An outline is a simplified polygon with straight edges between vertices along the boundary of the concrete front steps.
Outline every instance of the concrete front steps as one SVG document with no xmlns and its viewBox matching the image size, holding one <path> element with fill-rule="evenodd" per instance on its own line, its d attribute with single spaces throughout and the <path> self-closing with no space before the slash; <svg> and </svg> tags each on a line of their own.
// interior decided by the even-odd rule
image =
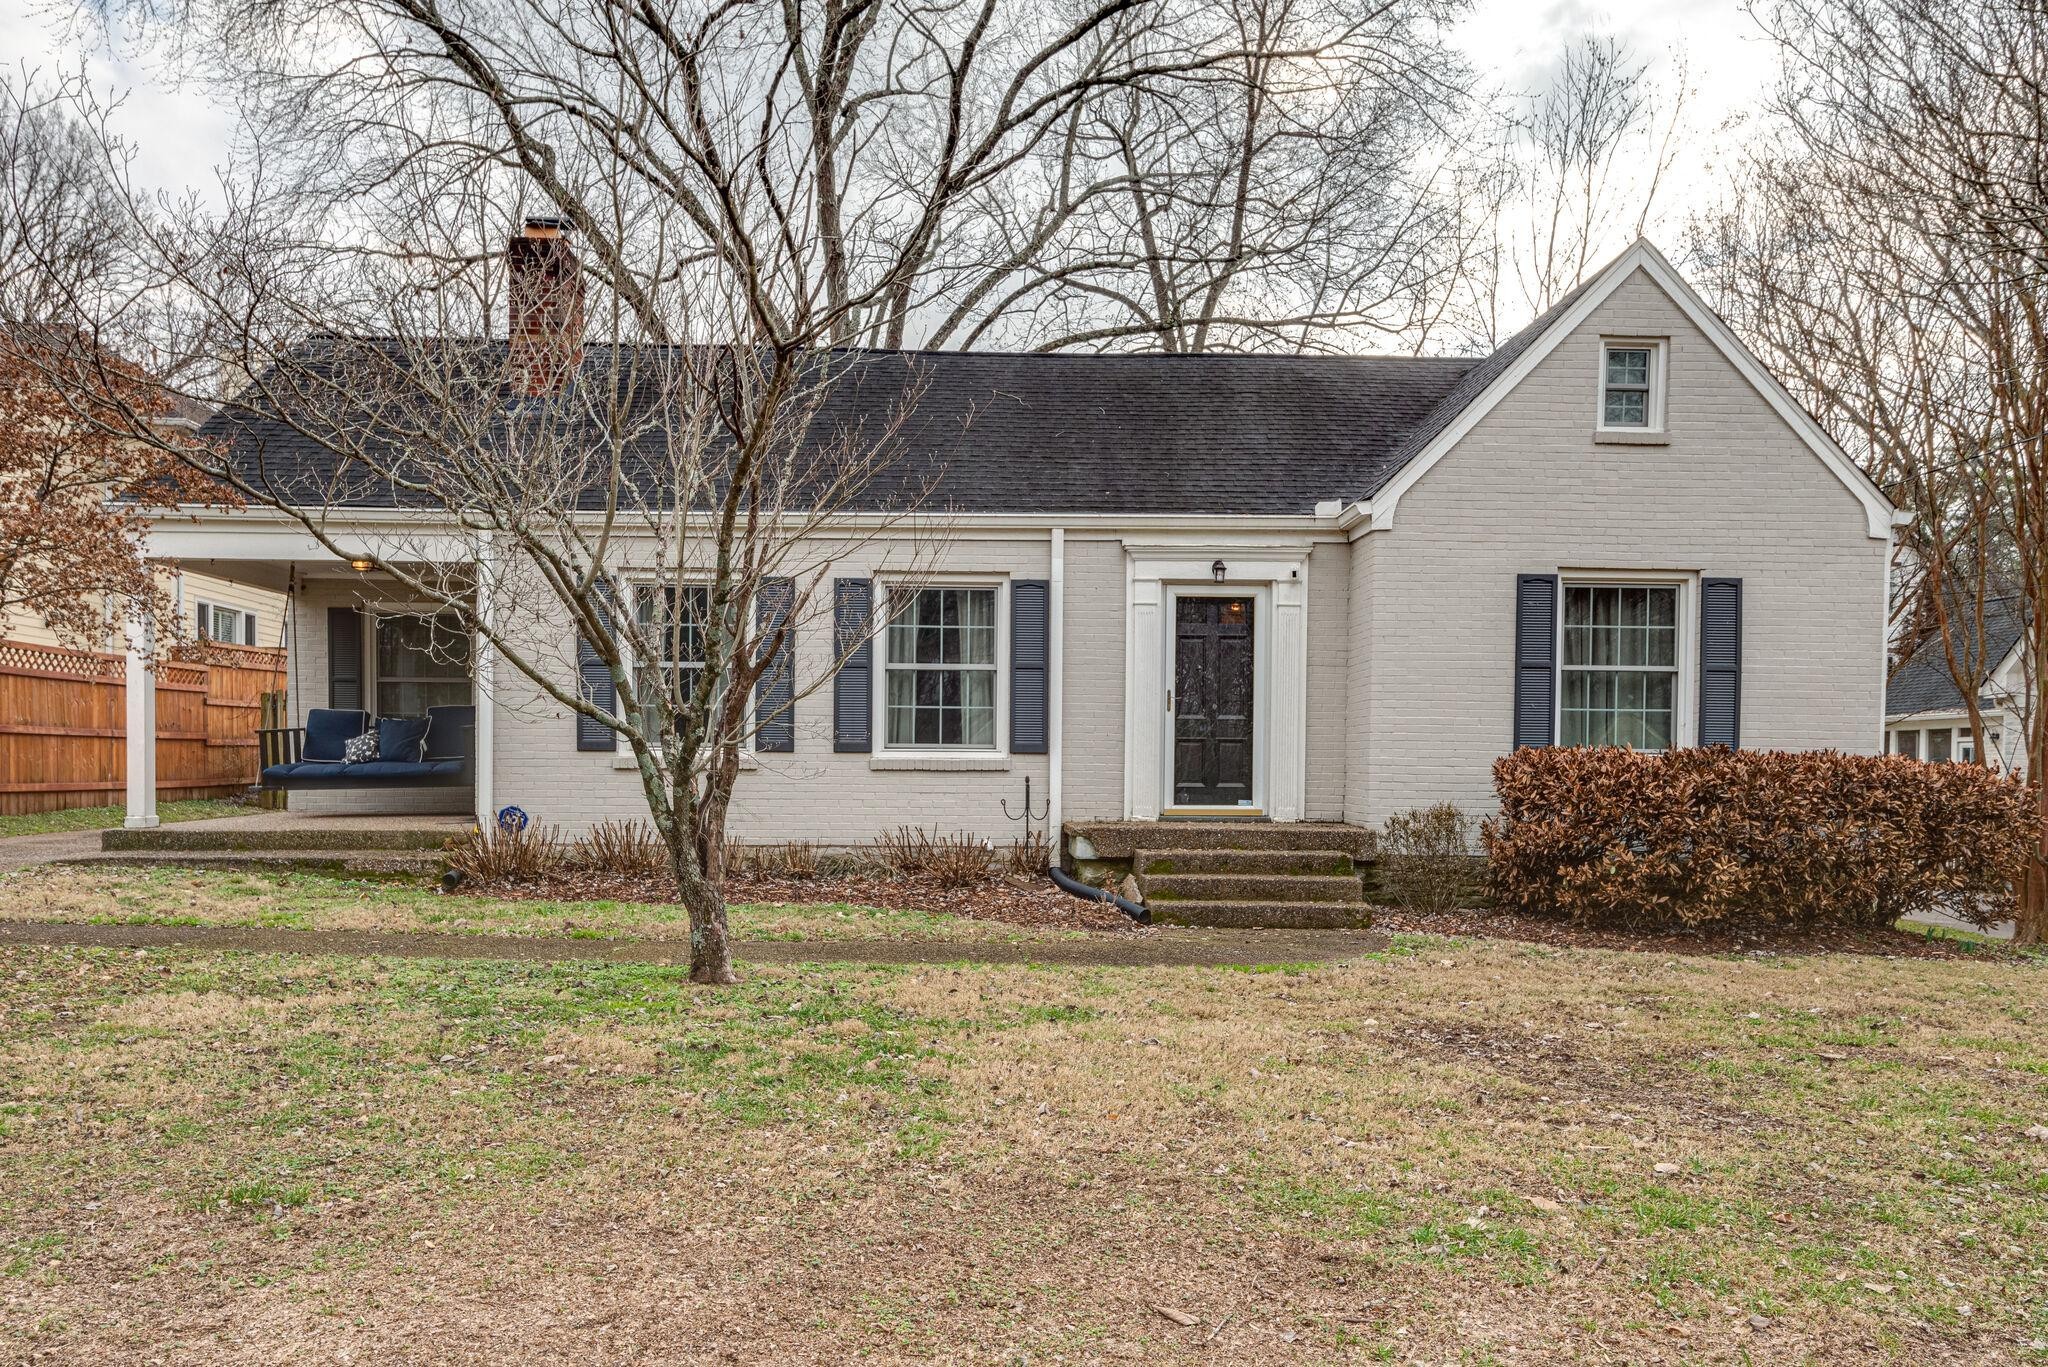
<svg viewBox="0 0 2048 1367">
<path fill-rule="evenodd" d="M 101 851 L 64 861 L 83 865 L 164 866 L 221 870 L 305 872 L 375 876 L 436 876 L 445 866 L 442 848 L 469 829 L 468 819 L 444 816 L 390 817 L 307 817 L 288 812 L 254 812 L 244 815 L 135 830 L 118 828 L 101 833 Z"/>
<path fill-rule="evenodd" d="M 1240 928 L 1356 928 L 1370 923 L 1360 864 L 1370 866 L 1376 850 L 1372 831 L 1336 823 L 1161 821 L 1073 823 L 1066 828 L 1068 848 L 1076 859 L 1118 864 L 1127 859 L 1146 907 L 1157 923 Z"/>
<path fill-rule="evenodd" d="M 145 850 L 124 849 L 90 853 L 56 861 L 73 866 L 160 867 L 247 872 L 290 872 L 373 877 L 435 877 L 446 867 L 439 852 L 360 850 L 261 850 L 237 851 Z"/>
</svg>

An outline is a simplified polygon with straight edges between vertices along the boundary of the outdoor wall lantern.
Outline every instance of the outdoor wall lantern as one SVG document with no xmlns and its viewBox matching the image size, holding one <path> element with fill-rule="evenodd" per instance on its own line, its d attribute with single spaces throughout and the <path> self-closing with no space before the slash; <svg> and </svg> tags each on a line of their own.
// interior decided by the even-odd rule
<svg viewBox="0 0 2048 1367">
<path fill-rule="evenodd" d="M 1227 567 L 1220 558 L 1213 562 L 1211 569 L 1214 580 L 1219 584 L 1225 581 L 1227 574 Z"/>
<path fill-rule="evenodd" d="M 349 560 L 350 568 L 359 573 L 366 573 L 374 568 L 374 561 L 370 557 L 359 555 Z"/>
</svg>

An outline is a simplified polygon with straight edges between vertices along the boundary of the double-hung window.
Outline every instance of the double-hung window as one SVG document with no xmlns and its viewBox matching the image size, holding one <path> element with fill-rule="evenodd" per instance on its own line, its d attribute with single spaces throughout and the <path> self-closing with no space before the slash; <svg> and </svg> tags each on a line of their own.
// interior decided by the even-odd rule
<svg viewBox="0 0 2048 1367">
<path fill-rule="evenodd" d="M 993 750 L 996 746 L 998 645 L 997 590 L 989 586 L 897 589 L 890 596 L 890 623 L 884 634 L 884 744 L 890 747 L 944 747 Z"/>
<path fill-rule="evenodd" d="M 1599 425 L 1603 430 L 1653 431 L 1662 427 L 1661 400 L 1661 347 L 1649 341 L 1607 341 L 1602 348 Z"/>
<path fill-rule="evenodd" d="M 256 645 L 256 616 L 228 606 L 199 601 L 196 610 L 196 629 L 200 640 L 225 644 Z"/>
<path fill-rule="evenodd" d="M 436 615 L 401 613 L 377 614 L 374 627 L 377 715 L 388 717 L 424 717 L 429 707 L 468 705 L 472 700 L 472 642 L 457 613 L 449 612 Z"/>
<path fill-rule="evenodd" d="M 708 610 L 708 587 L 701 585 L 646 586 L 639 590 L 636 603 L 636 620 L 640 636 L 651 655 L 636 665 L 636 685 L 644 702 L 650 702 L 656 695 L 652 690 L 668 687 L 678 714 L 687 708 L 697 686 L 705 662 L 704 627 Z"/>
<path fill-rule="evenodd" d="M 1644 750 L 1667 750 L 1676 743 L 1679 691 L 1679 586 L 1590 583 L 1564 585 L 1560 679 L 1559 743 L 1569 746 L 1627 746 Z"/>
</svg>

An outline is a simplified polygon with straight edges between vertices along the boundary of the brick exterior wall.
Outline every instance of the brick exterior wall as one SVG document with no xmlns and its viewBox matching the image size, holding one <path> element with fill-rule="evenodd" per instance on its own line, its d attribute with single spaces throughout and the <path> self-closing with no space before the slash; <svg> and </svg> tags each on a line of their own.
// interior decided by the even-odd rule
<svg viewBox="0 0 2048 1367">
<path fill-rule="evenodd" d="M 1480 812 L 1491 807 L 1490 764 L 1511 745 L 1513 575 L 1564 568 L 1690 571 L 1745 580 L 1741 738 L 1744 747 L 1875 751 L 1879 745 L 1886 542 L 1868 537 L 1863 507 L 1657 286 L 1638 272 L 1400 500 L 1393 528 L 1364 537 L 1353 572 L 1350 820 L 1377 823 L 1391 813 L 1446 799 Z M 1609 445 L 1593 441 L 1601 336 L 1667 337 L 1667 446 Z"/>
<path fill-rule="evenodd" d="M 1126 570 L 1122 541 L 1114 538 L 1086 539 L 1070 532 L 1065 547 L 1063 804 L 1065 819 L 1120 819 L 1124 812 L 1124 761 Z"/>
<path fill-rule="evenodd" d="M 1345 702 L 1349 690 L 1350 650 L 1350 564 L 1352 548 L 1345 544 L 1325 542 L 1315 545 L 1309 558 L 1307 596 L 1307 696 L 1304 817 L 1310 820 L 1341 820 L 1345 810 L 1349 747 Z"/>
<path fill-rule="evenodd" d="M 841 845 L 869 842 L 879 831 L 907 824 L 977 834 L 1002 844 L 1022 829 L 1004 817 L 1001 802 L 1020 811 L 1024 777 L 1031 776 L 1035 804 L 1044 800 L 1049 772 L 1046 755 L 1014 755 L 1002 771 L 934 772 L 872 769 L 870 754 L 837 754 L 832 751 L 832 689 L 828 682 L 796 703 L 796 751 L 761 755 L 756 768 L 738 777 L 727 826 L 736 839 L 756 843 L 801 839 Z M 607 819 L 645 819 L 646 808 L 636 770 L 618 767 L 612 754 L 576 750 L 572 714 L 503 662 L 498 665 L 494 803 L 519 805 L 537 820 L 575 832 Z M 998 573 L 1042 579 L 1049 571 L 1049 542 L 1043 538 L 1013 540 L 960 540 L 943 548 L 933 575 Z M 799 625 L 797 687 L 807 689 L 829 666 L 832 647 L 827 618 L 811 617 Z M 834 562 L 830 576 L 859 578 L 873 573 L 879 552 L 870 546 Z M 537 652 L 559 659 L 563 680 L 574 678 L 567 636 L 557 649 Z M 880 642 L 876 643 L 875 687 L 881 687 Z M 1007 716 L 998 727 L 1007 736 Z"/>
</svg>

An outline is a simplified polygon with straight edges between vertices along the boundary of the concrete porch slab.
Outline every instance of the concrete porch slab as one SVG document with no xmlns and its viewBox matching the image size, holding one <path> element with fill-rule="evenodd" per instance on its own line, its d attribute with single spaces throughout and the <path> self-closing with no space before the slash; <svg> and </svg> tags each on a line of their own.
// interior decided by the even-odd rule
<svg viewBox="0 0 2048 1367">
<path fill-rule="evenodd" d="M 284 851 L 435 850 L 475 828 L 474 818 L 465 814 L 368 814 L 312 815 L 287 811 L 260 810 L 236 815 L 143 830 L 113 829 L 101 833 L 100 848 L 108 852 L 185 851 Z"/>
</svg>

